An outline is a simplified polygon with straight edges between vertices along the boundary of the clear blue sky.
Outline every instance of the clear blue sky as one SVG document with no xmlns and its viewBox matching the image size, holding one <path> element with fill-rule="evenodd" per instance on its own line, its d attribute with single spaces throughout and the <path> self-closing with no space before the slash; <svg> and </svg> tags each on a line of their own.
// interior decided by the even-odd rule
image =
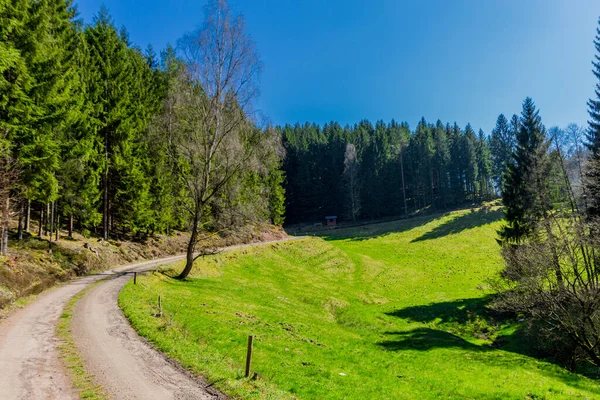
<svg viewBox="0 0 600 400">
<path fill-rule="evenodd" d="M 342 124 L 358 122 L 361 118 L 406 121 L 413 127 L 423 115 L 429 121 L 457 122 L 463 127 L 467 122 L 490 133 L 500 112 L 508 116 L 520 111 L 523 99 L 528 95 L 533 98 L 547 127 L 575 122 L 583 125 L 587 122 L 586 101 L 592 96 L 595 81 L 591 72 L 594 50 L 592 42 L 600 13 L 600 0 L 405 0 L 231 0 L 230 4 L 245 16 L 249 33 L 256 42 L 264 64 L 258 108 L 276 124 L 310 121 L 321 124 L 333 120 Z M 204 1 L 200 0 L 81 0 L 77 2 L 82 19 L 88 24 L 103 3 L 107 6 L 117 25 L 127 27 L 133 43 L 143 48 L 152 43 L 157 52 L 200 24 L 203 18 Z"/>
</svg>

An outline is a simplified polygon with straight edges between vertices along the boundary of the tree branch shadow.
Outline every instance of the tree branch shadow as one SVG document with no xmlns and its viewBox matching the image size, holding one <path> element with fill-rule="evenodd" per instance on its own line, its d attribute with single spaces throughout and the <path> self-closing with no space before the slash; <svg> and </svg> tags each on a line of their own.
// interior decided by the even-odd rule
<svg viewBox="0 0 600 400">
<path fill-rule="evenodd" d="M 385 332 L 385 334 L 394 336 L 394 340 L 387 340 L 376 343 L 380 346 L 389 351 L 399 351 L 412 350 L 427 351 L 436 348 L 459 348 L 471 351 L 487 351 L 490 349 L 483 346 L 475 345 L 460 337 L 451 333 L 439 330 L 428 328 L 417 328 L 409 331 Z"/>
<path fill-rule="evenodd" d="M 484 207 L 458 216 L 415 239 L 412 240 L 411 243 L 428 240 L 435 239 L 449 235 L 459 233 L 466 230 L 489 224 L 502 219 L 504 215 L 502 209 L 493 209 L 490 207 Z"/>
<path fill-rule="evenodd" d="M 535 359 L 547 362 L 564 368 L 565 367 L 547 355 L 542 355 L 532 347 L 525 331 L 525 323 L 512 314 L 496 312 L 488 307 L 494 296 L 489 295 L 479 298 L 461 299 L 450 301 L 408 307 L 385 313 L 389 316 L 397 317 L 411 323 L 434 323 L 433 327 L 419 327 L 411 330 L 403 331 L 383 332 L 392 338 L 376 343 L 383 349 L 387 351 L 427 351 L 438 348 L 454 349 L 460 349 L 481 354 L 502 351 L 518 354 Z M 563 381 L 569 385 L 585 389 L 581 382 L 581 377 L 598 378 L 596 374 L 581 370 L 579 374 L 558 370 L 543 369 L 544 374 Z M 484 362 L 501 363 L 511 363 L 510 359 L 506 360 L 502 358 L 482 356 Z M 473 343 L 463 337 L 487 340 L 489 344 L 485 343 L 481 344 Z M 511 326 L 515 328 L 501 331 L 500 326 Z"/>
</svg>

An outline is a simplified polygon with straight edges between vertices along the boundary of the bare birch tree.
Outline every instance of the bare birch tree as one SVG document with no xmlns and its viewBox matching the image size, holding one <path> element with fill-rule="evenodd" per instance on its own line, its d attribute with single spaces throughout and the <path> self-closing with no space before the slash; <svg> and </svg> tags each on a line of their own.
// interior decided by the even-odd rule
<svg viewBox="0 0 600 400">
<path fill-rule="evenodd" d="M 348 143 L 346 146 L 344 161 L 344 176 L 346 183 L 348 206 L 349 215 L 355 223 L 360 210 L 360 195 L 358 177 L 359 168 L 356 149 L 354 144 Z"/>
<path fill-rule="evenodd" d="M 217 196 L 226 195 L 226 187 L 242 172 L 259 166 L 261 153 L 269 145 L 264 142 L 269 138 L 261 130 L 257 129 L 249 117 L 253 101 L 258 94 L 258 77 L 261 66 L 254 43 L 246 33 L 243 17 L 233 13 L 224 0 L 211 0 L 205 10 L 204 24 L 196 31 L 186 34 L 177 44 L 183 56 L 183 63 L 171 85 L 170 92 L 165 104 L 165 112 L 157 123 L 168 144 L 168 151 L 176 175 L 188 197 L 183 207 L 189 213 L 191 235 L 187 250 L 186 265 L 178 278 L 185 279 L 191 271 L 195 260 L 201 255 L 206 254 L 206 250 L 196 254 L 196 250 L 201 234 L 202 224 L 206 219 L 210 204 Z"/>
</svg>

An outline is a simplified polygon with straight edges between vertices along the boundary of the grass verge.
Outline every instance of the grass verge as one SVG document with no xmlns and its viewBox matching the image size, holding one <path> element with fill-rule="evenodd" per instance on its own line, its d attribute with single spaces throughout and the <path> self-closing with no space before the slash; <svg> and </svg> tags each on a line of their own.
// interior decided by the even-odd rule
<svg viewBox="0 0 600 400">
<path fill-rule="evenodd" d="M 60 357 L 64 362 L 74 387 L 77 391 L 82 399 L 99 400 L 110 399 L 101 386 L 96 383 L 94 376 L 86 371 L 83 361 L 72 336 L 71 323 L 72 325 L 72 313 L 79 299 L 83 297 L 87 292 L 97 285 L 104 282 L 100 280 L 80 292 L 70 299 L 60 317 L 56 330 L 57 336 L 61 342 L 59 346 Z"/>
</svg>

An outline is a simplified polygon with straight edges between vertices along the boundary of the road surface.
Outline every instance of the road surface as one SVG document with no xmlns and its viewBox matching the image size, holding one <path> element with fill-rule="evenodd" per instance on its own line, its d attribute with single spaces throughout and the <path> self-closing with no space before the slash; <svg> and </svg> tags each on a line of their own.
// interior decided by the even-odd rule
<svg viewBox="0 0 600 400">
<path fill-rule="evenodd" d="M 78 303 L 73 314 L 72 328 L 74 341 L 81 353 L 87 370 L 94 374 L 99 384 L 115 399 L 212 399 L 223 396 L 210 389 L 208 384 L 198 377 L 193 377 L 153 348 L 137 335 L 129 325 L 117 305 L 118 292 L 131 277 L 122 273 L 127 271 L 152 269 L 158 265 L 181 260 L 185 256 L 175 256 L 166 258 L 123 266 L 100 274 L 87 276 L 57 287 L 39 296 L 35 302 L 16 312 L 0 323 L 0 399 L 5 400 L 37 399 L 58 400 L 79 398 L 59 357 L 58 340 L 55 333 L 57 323 L 69 299 L 101 278 L 107 281 L 90 290 Z M 228 247 L 224 251 L 296 239 L 290 238 L 276 241 Z"/>
</svg>

